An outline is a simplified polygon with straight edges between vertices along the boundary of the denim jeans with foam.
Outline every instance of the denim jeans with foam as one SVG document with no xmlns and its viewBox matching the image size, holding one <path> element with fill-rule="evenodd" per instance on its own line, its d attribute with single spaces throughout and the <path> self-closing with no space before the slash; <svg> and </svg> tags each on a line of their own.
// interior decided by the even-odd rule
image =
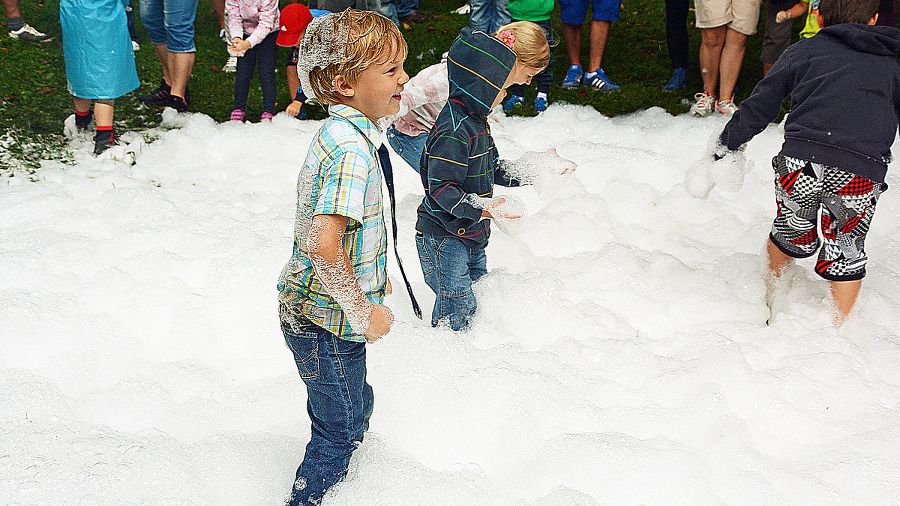
<svg viewBox="0 0 900 506">
<path fill-rule="evenodd" d="M 440 237 L 416 233 L 416 242 L 425 281 L 436 294 L 436 299 L 432 314 L 432 326 L 436 326 L 444 319 L 448 320 L 451 329 L 457 331 L 464 328 L 478 306 L 472 288 L 472 284 L 487 273 L 485 248 L 475 248 L 467 246 L 462 240 L 454 237 Z"/>
<path fill-rule="evenodd" d="M 291 327 L 282 315 L 282 329 L 287 345 L 293 353 L 299 373 L 306 386 L 308 395 L 307 410 L 312 425 L 310 441 L 306 447 L 304 459 L 297 471 L 289 502 L 290 506 L 317 505 L 328 489 L 345 477 L 352 453 L 362 441 L 373 409 L 373 390 L 366 380 L 365 343 L 344 340 L 309 322 L 301 328 Z"/>
</svg>

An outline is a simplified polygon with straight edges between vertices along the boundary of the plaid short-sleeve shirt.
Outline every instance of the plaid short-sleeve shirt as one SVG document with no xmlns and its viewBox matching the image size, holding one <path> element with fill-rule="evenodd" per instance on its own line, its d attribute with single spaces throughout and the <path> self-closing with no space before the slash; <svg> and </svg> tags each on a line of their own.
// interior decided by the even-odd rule
<svg viewBox="0 0 900 506">
<path fill-rule="evenodd" d="M 381 131 L 360 112 L 346 105 L 332 105 L 329 109 L 330 116 L 314 138 L 298 179 L 298 197 L 293 254 L 281 274 L 278 285 L 282 305 L 287 307 L 289 313 L 306 319 L 346 340 L 364 341 L 364 329 L 352 329 L 343 312 L 316 275 L 311 262 L 307 241 L 313 215 L 332 214 L 348 217 L 349 221 L 343 237 L 343 244 L 358 284 L 371 302 L 382 304 L 386 285 L 386 261 L 387 239 L 383 215 L 381 184 L 382 179 L 377 153 Z"/>
</svg>

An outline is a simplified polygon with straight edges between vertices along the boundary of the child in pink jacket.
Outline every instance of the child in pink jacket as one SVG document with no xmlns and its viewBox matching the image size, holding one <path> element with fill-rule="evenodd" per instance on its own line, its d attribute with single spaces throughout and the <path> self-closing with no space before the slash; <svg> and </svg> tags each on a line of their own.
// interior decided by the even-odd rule
<svg viewBox="0 0 900 506">
<path fill-rule="evenodd" d="M 230 119 L 234 121 L 243 121 L 250 84 L 254 71 L 258 65 L 260 85 L 263 93 L 263 111 L 260 120 L 268 120 L 274 117 L 277 91 L 275 72 L 277 56 L 276 40 L 280 26 L 278 0 L 225 0 L 229 21 L 229 30 L 233 37 L 229 52 L 239 56 L 236 73 L 234 89 L 234 108 Z"/>
<path fill-rule="evenodd" d="M 401 94 L 401 108 L 398 114 L 386 119 L 393 122 L 386 131 L 387 139 L 394 151 L 399 155 L 418 173 L 420 160 L 428 133 L 434 124 L 438 115 L 446 104 L 449 96 L 449 84 L 446 53 L 440 62 L 424 69 L 406 83 Z"/>
</svg>

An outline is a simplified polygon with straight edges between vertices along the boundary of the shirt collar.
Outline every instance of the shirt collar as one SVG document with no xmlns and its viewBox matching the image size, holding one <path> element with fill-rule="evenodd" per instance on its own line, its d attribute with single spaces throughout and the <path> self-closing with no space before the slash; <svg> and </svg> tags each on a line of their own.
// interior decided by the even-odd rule
<svg viewBox="0 0 900 506">
<path fill-rule="evenodd" d="M 377 149 L 381 142 L 381 131 L 379 127 L 371 121 L 362 113 L 353 107 L 343 104 L 334 104 L 329 107 L 329 115 L 348 121 L 357 128 L 369 142 L 373 149 Z"/>
</svg>

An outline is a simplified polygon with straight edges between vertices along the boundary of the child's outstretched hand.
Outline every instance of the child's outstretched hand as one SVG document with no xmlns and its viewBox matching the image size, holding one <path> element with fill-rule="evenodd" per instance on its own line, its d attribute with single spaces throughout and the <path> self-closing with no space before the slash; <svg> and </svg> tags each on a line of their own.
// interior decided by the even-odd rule
<svg viewBox="0 0 900 506">
<path fill-rule="evenodd" d="M 365 338 L 368 343 L 373 343 L 385 335 L 389 332 L 394 320 L 392 313 L 386 306 L 379 304 L 374 304 L 369 319 L 369 323 L 365 333 Z"/>
<path fill-rule="evenodd" d="M 506 219 L 513 220 L 522 218 L 525 214 L 526 210 L 522 201 L 513 197 L 498 197 L 486 201 L 482 213 L 482 217 L 497 219 Z"/>
<path fill-rule="evenodd" d="M 567 159 L 563 158 L 557 154 L 556 148 L 552 148 L 544 155 L 546 158 L 545 162 L 549 171 L 554 174 L 564 174 L 575 171 L 577 167 L 575 163 Z"/>
<path fill-rule="evenodd" d="M 782 23 L 787 20 L 790 19 L 790 15 L 789 11 L 780 11 L 776 14 L 776 18 L 775 18 L 777 23 Z"/>
</svg>

